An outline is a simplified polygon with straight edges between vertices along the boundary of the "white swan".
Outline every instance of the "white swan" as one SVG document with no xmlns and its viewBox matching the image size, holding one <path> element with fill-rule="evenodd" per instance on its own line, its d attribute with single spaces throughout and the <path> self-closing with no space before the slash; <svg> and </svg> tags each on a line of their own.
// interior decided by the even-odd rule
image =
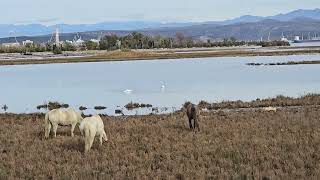
<svg viewBox="0 0 320 180">
<path fill-rule="evenodd" d="M 166 87 L 164 82 L 161 81 L 160 84 L 161 82 L 161 91 L 164 91 Z"/>
</svg>

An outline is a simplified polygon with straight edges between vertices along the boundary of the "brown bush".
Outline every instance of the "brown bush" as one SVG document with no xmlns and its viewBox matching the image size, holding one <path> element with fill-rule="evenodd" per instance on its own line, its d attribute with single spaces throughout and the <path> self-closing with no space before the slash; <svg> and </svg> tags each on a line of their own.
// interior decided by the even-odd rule
<svg viewBox="0 0 320 180">
<path fill-rule="evenodd" d="M 46 109 L 50 110 L 62 108 L 67 108 L 70 106 L 67 104 L 56 102 L 49 102 L 48 104 L 38 105 L 37 108 L 38 110 L 42 109 Z"/>
<path fill-rule="evenodd" d="M 97 110 L 103 110 L 107 108 L 108 107 L 102 106 L 95 106 L 94 109 Z"/>
<path fill-rule="evenodd" d="M 87 107 L 83 106 L 80 106 L 79 109 L 81 111 L 87 110 Z"/>
<path fill-rule="evenodd" d="M 151 104 L 147 104 L 141 103 L 142 104 L 136 103 L 131 102 L 125 105 L 125 107 L 126 109 L 131 110 L 139 108 L 149 108 L 153 106 Z"/>
</svg>

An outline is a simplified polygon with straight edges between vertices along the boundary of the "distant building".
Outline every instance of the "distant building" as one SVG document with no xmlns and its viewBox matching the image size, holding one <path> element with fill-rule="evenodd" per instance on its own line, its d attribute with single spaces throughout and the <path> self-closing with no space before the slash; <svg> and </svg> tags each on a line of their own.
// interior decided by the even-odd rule
<svg viewBox="0 0 320 180">
<path fill-rule="evenodd" d="M 117 48 L 119 48 L 120 50 L 122 43 L 120 40 L 117 40 L 116 44 Z"/>
<path fill-rule="evenodd" d="M 204 43 L 211 42 L 214 40 L 210 37 L 206 36 L 200 36 L 199 39 L 199 41 Z"/>
<path fill-rule="evenodd" d="M 286 37 L 282 37 L 281 40 L 281 41 L 286 42 L 288 42 L 288 39 Z"/>
<path fill-rule="evenodd" d="M 96 39 L 92 39 L 89 41 L 99 44 L 100 40 Z"/>
<path fill-rule="evenodd" d="M 23 46 L 29 45 L 33 45 L 35 43 L 33 41 L 29 40 L 24 40 L 26 41 L 22 41 Z"/>
<path fill-rule="evenodd" d="M 7 47 L 19 47 L 20 45 L 21 44 L 17 42 L 15 43 L 2 43 L 2 46 Z"/>
<path fill-rule="evenodd" d="M 281 41 L 285 42 L 289 42 L 289 40 L 285 37 L 283 33 L 282 34 Z"/>
<path fill-rule="evenodd" d="M 67 40 L 66 39 L 66 43 L 73 44 L 73 41 Z"/>
<path fill-rule="evenodd" d="M 85 41 L 84 41 L 80 38 L 76 40 L 75 38 L 73 41 L 67 40 L 64 42 L 67 43 L 72 44 L 74 46 L 79 47 L 83 45 Z"/>
<path fill-rule="evenodd" d="M 72 43 L 74 44 L 72 45 L 78 46 L 82 46 L 85 41 L 80 38 Z"/>
</svg>

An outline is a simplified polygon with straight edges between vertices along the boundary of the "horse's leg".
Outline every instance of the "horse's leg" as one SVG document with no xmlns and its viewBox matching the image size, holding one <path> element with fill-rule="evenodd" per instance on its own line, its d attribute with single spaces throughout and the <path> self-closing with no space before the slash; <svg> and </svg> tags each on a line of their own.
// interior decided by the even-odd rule
<svg viewBox="0 0 320 180">
<path fill-rule="evenodd" d="M 45 125 L 45 138 L 49 138 L 51 128 L 51 124 L 49 121 L 49 123 Z"/>
<path fill-rule="evenodd" d="M 74 137 L 74 131 L 76 124 L 72 124 L 71 131 L 71 137 Z"/>
<path fill-rule="evenodd" d="M 199 124 L 198 120 L 195 120 L 195 125 L 197 128 L 199 132 L 200 130 Z"/>
<path fill-rule="evenodd" d="M 88 152 L 89 150 L 90 138 L 89 140 L 90 136 L 86 135 L 85 136 L 85 152 Z"/>
<path fill-rule="evenodd" d="M 94 138 L 95 136 L 90 135 L 90 143 L 89 141 L 90 145 L 89 143 L 89 148 L 90 150 L 93 144 Z"/>
<path fill-rule="evenodd" d="M 192 124 L 192 120 L 193 119 L 189 118 L 189 128 L 192 129 L 193 129 Z"/>
<path fill-rule="evenodd" d="M 53 127 L 54 137 L 56 137 L 57 127 L 58 129 L 58 124 L 57 123 L 53 123 L 52 125 Z"/>
<path fill-rule="evenodd" d="M 99 141 L 100 139 L 100 144 L 102 147 L 103 139 L 103 134 L 100 134 Z"/>
</svg>

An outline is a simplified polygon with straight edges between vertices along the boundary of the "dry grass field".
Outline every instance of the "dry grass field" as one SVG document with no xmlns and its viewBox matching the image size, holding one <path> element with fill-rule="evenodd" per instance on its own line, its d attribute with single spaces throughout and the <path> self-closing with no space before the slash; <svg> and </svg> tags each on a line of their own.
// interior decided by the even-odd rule
<svg viewBox="0 0 320 180">
<path fill-rule="evenodd" d="M 284 108 L 274 112 L 251 111 L 209 112 L 202 112 L 200 123 L 201 132 L 193 132 L 187 128 L 187 116 L 182 111 L 168 115 L 158 115 L 119 117 L 103 117 L 105 127 L 109 140 L 101 147 L 96 138 L 92 150 L 84 155 L 84 142 L 77 127 L 74 138 L 70 137 L 69 127 L 58 127 L 58 137 L 44 140 L 43 114 L 0 114 L 0 179 L 138 179 L 315 179 L 320 176 L 320 108 L 316 106 L 306 106 L 301 108 Z"/>
</svg>

